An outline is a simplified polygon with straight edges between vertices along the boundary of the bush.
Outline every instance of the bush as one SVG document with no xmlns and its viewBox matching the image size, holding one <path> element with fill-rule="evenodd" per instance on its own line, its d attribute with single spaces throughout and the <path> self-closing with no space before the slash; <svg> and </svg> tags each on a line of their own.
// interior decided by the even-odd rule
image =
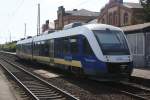
<svg viewBox="0 0 150 100">
<path fill-rule="evenodd" d="M 14 42 L 4 44 L 0 46 L 2 48 L 0 49 L 8 52 L 16 52 L 16 41 L 12 41 Z"/>
</svg>

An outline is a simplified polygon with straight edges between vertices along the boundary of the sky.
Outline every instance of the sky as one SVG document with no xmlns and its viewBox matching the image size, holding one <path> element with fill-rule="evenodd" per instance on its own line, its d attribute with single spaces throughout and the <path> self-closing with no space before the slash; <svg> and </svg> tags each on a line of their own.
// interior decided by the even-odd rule
<svg viewBox="0 0 150 100">
<path fill-rule="evenodd" d="M 64 6 L 65 8 L 65 10 L 82 9 L 86 9 L 92 11 L 99 12 L 101 8 L 105 6 L 105 4 L 109 2 L 109 0 L 0 0 L 0 44 L 14 40 L 19 40 L 19 39 L 24 37 L 25 29 L 25 22 L 26 24 L 26 36 L 32 36 L 36 35 L 37 29 L 37 12 L 38 3 L 40 3 L 41 13 L 41 19 L 40 23 L 43 24 L 47 18 L 50 22 L 54 22 L 55 19 L 57 19 L 57 11 L 59 6 Z M 124 2 L 134 2 L 136 3 L 140 0 L 124 0 Z"/>
</svg>

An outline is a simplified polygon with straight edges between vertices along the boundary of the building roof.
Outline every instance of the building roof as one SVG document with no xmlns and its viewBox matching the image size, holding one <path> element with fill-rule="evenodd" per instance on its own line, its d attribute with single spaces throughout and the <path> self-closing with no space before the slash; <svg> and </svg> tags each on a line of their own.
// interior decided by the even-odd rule
<svg viewBox="0 0 150 100">
<path fill-rule="evenodd" d="M 89 11 L 85 9 L 78 10 L 76 9 L 72 11 L 67 11 L 64 13 L 77 16 L 99 16 L 99 12 L 95 12 Z"/>
<path fill-rule="evenodd" d="M 124 2 L 123 5 L 128 8 L 143 8 L 140 3 L 132 3 Z"/>
<path fill-rule="evenodd" d="M 98 23 L 98 19 L 94 19 L 90 21 L 89 20 L 88 24 L 94 24 Z"/>
<path fill-rule="evenodd" d="M 133 25 L 129 26 L 121 27 L 122 30 L 126 32 L 130 32 L 134 31 L 143 30 L 147 28 L 149 28 L 150 30 L 150 22 L 148 23 L 141 24 Z"/>
</svg>

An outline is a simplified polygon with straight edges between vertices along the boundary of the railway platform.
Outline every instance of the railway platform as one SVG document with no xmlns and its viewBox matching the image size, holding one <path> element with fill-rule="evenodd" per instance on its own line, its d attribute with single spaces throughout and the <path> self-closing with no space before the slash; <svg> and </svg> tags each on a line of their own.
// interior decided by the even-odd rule
<svg viewBox="0 0 150 100">
<path fill-rule="evenodd" d="M 0 51 L 0 53 L 7 53 L 12 55 L 16 55 L 16 53 L 14 52 L 12 52 Z"/>
<path fill-rule="evenodd" d="M 146 79 L 150 79 L 150 70 L 148 69 L 140 69 L 134 68 L 132 75 L 133 76 L 142 78 Z"/>
<path fill-rule="evenodd" d="M 0 100 L 17 100 L 16 96 L 13 94 L 13 90 L 11 90 L 10 86 L 7 79 L 6 78 L 1 70 L 0 71 Z"/>
</svg>

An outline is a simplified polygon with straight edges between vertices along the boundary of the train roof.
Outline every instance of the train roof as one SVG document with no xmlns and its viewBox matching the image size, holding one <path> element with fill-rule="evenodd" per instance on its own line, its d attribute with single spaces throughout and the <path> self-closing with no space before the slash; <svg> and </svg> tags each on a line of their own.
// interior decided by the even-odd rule
<svg viewBox="0 0 150 100">
<path fill-rule="evenodd" d="M 31 38 L 26 39 L 20 40 L 16 43 L 19 44 L 28 43 L 32 42 L 33 39 Z"/>
<path fill-rule="evenodd" d="M 79 35 L 83 35 L 87 37 L 90 37 L 94 35 L 91 35 L 92 33 L 91 29 L 92 30 L 104 30 L 108 29 L 113 30 L 117 30 L 122 31 L 120 28 L 109 25 L 103 24 L 86 24 L 88 25 L 84 25 L 69 29 L 56 32 L 55 32 L 48 34 L 44 34 L 39 36 L 35 36 L 31 38 L 23 40 L 18 41 L 17 44 L 29 43 L 33 41 L 37 41 L 46 40 L 53 38 L 65 37 L 68 36 Z"/>
<path fill-rule="evenodd" d="M 86 27 L 91 30 L 104 30 L 108 29 L 113 30 L 118 30 L 123 31 L 119 28 L 111 25 L 103 24 L 86 24 L 88 25 L 83 25 Z"/>
</svg>

